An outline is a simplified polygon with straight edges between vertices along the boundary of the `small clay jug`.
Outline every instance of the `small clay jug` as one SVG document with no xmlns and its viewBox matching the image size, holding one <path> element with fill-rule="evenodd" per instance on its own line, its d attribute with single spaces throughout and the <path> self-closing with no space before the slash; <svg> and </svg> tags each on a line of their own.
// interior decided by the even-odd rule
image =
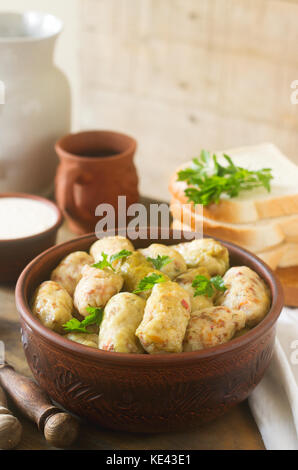
<svg viewBox="0 0 298 470">
<path fill-rule="evenodd" d="M 133 160 L 137 145 L 136 141 L 131 137 L 121 133 L 110 131 L 84 131 L 62 137 L 56 144 L 55 148 L 60 161 L 55 178 L 55 192 L 58 205 L 63 212 L 69 224 L 69 229 L 78 234 L 93 232 L 99 219 L 95 214 L 96 207 L 102 203 L 111 204 L 115 209 L 117 220 L 118 196 L 126 196 L 127 206 L 137 202 L 139 197 L 138 188 L 138 177 Z"/>
</svg>

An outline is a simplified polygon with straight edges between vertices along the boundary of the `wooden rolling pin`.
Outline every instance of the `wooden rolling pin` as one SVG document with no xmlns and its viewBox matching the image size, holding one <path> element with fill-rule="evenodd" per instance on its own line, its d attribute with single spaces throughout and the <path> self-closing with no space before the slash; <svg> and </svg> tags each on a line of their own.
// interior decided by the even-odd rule
<svg viewBox="0 0 298 470">
<path fill-rule="evenodd" d="M 54 406 L 45 392 L 41 390 L 34 380 L 18 373 L 8 364 L 0 365 L 0 383 L 8 394 L 16 406 L 20 409 L 23 414 L 36 423 L 40 431 L 44 433 L 45 438 L 49 444 L 56 447 L 63 448 L 70 446 L 77 438 L 79 430 L 79 425 L 77 420 L 71 415 Z"/>
<path fill-rule="evenodd" d="M 10 412 L 7 407 L 7 402 L 5 394 L 2 388 L 0 386 L 0 450 L 7 450 L 12 449 L 16 447 L 20 441 L 22 433 L 22 427 L 18 419 L 14 416 Z"/>
</svg>

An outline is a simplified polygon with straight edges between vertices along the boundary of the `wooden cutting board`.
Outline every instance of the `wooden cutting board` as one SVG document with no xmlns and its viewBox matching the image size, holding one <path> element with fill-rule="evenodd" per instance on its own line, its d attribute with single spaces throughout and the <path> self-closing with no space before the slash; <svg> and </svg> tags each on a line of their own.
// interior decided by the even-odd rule
<svg viewBox="0 0 298 470">
<path fill-rule="evenodd" d="M 285 305 L 294 307 L 298 307 L 298 266 L 293 267 L 285 268 L 277 268 L 276 272 L 283 286 L 285 297 Z"/>
</svg>

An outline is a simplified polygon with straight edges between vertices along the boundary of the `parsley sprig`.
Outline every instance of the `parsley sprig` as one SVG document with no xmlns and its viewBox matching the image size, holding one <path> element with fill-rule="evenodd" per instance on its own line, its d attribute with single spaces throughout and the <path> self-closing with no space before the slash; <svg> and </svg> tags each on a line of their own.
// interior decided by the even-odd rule
<svg viewBox="0 0 298 470">
<path fill-rule="evenodd" d="M 168 264 L 172 261 L 170 257 L 165 255 L 161 256 L 159 255 L 155 258 L 147 257 L 147 260 L 152 263 L 155 268 L 155 269 L 159 270 L 163 267 Z"/>
<path fill-rule="evenodd" d="M 113 255 L 109 256 L 106 253 L 102 252 L 101 255 L 102 259 L 98 262 L 91 266 L 99 269 L 103 269 L 107 267 L 113 270 L 114 271 L 112 264 L 115 260 L 125 258 L 132 254 L 132 252 L 124 249 L 117 253 Z"/>
<path fill-rule="evenodd" d="M 103 308 L 93 307 L 87 307 L 86 310 L 90 314 L 83 319 L 85 320 L 80 321 L 74 317 L 62 326 L 66 332 L 70 332 L 91 333 L 86 327 L 91 325 L 95 325 L 100 326 L 103 318 L 103 312 L 104 312 Z"/>
<path fill-rule="evenodd" d="M 166 281 L 166 278 L 161 274 L 153 273 L 143 278 L 139 283 L 137 287 L 137 289 L 132 292 L 136 294 L 145 291 L 152 289 L 155 284 L 161 283 Z"/>
<path fill-rule="evenodd" d="M 131 255 L 132 253 L 132 252 L 125 249 L 124 249 L 119 252 L 115 254 L 110 257 L 110 262 L 112 262 L 118 259 L 122 259 L 127 257 Z"/>
<path fill-rule="evenodd" d="M 194 296 L 205 295 L 209 296 L 207 297 L 212 297 L 216 290 L 225 292 L 227 289 L 226 285 L 225 287 L 224 281 L 222 277 L 218 275 L 213 277 L 210 279 L 203 275 L 197 275 L 194 279 L 192 283 L 192 287 L 195 289 Z"/>
<path fill-rule="evenodd" d="M 188 201 L 197 204 L 207 205 L 219 202 L 221 195 L 226 195 L 232 198 L 237 197 L 242 190 L 251 190 L 258 187 L 263 187 L 270 193 L 270 182 L 273 178 L 272 169 L 268 168 L 264 168 L 256 171 L 249 170 L 235 165 L 230 157 L 225 154 L 223 156 L 227 163 L 226 167 L 219 163 L 216 154 L 211 155 L 208 151 L 202 150 L 199 158 L 193 158 L 193 168 L 185 168 L 178 172 L 178 181 L 184 181 L 189 185 L 196 186 L 185 189 L 185 194 L 188 198 Z"/>
<path fill-rule="evenodd" d="M 103 252 L 101 254 L 102 259 L 99 262 L 92 264 L 92 268 L 93 267 L 100 269 L 103 269 L 108 267 L 109 268 L 113 270 L 115 270 L 114 269 L 111 263 L 108 258 L 109 258 L 107 254 Z"/>
</svg>

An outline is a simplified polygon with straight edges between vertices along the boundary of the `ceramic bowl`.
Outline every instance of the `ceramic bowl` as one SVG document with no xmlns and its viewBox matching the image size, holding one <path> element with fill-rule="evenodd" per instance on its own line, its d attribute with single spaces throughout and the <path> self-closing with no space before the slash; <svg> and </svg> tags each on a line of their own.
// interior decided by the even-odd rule
<svg viewBox="0 0 298 470">
<path fill-rule="evenodd" d="M 145 355 L 115 353 L 93 349 L 70 341 L 46 328 L 32 315 L 29 303 L 35 288 L 43 281 L 49 278 L 51 270 L 70 252 L 78 250 L 87 250 L 96 239 L 95 235 L 89 234 L 51 248 L 33 260 L 19 278 L 16 290 L 16 301 L 21 320 L 23 345 L 27 360 L 36 380 L 52 399 L 70 411 L 103 427 L 117 430 L 137 432 L 157 432 L 189 428 L 214 419 L 248 397 L 263 376 L 272 356 L 275 337 L 276 322 L 283 306 L 283 295 L 281 285 L 271 270 L 257 257 L 241 248 L 226 242 L 221 243 L 229 249 L 231 265 L 246 265 L 256 271 L 268 284 L 272 295 L 272 307 L 263 321 L 248 333 L 220 346 L 195 352 L 158 355 Z M 170 245 L 185 239 L 173 239 L 172 231 L 169 240 L 158 239 L 154 241 Z M 144 247 L 151 243 L 149 239 L 132 241 L 136 248 Z"/>
<path fill-rule="evenodd" d="M 1 262 L 0 275 L 0 282 L 15 282 L 26 265 L 39 254 L 55 244 L 56 240 L 57 232 L 63 221 L 63 217 L 59 208 L 52 202 L 45 198 L 33 195 L 21 193 L 0 193 L 0 198 L 8 197 L 33 199 L 41 202 L 54 210 L 57 216 L 54 224 L 42 232 L 33 235 L 20 238 L 10 239 L 0 239 L 0 258 Z"/>
</svg>

